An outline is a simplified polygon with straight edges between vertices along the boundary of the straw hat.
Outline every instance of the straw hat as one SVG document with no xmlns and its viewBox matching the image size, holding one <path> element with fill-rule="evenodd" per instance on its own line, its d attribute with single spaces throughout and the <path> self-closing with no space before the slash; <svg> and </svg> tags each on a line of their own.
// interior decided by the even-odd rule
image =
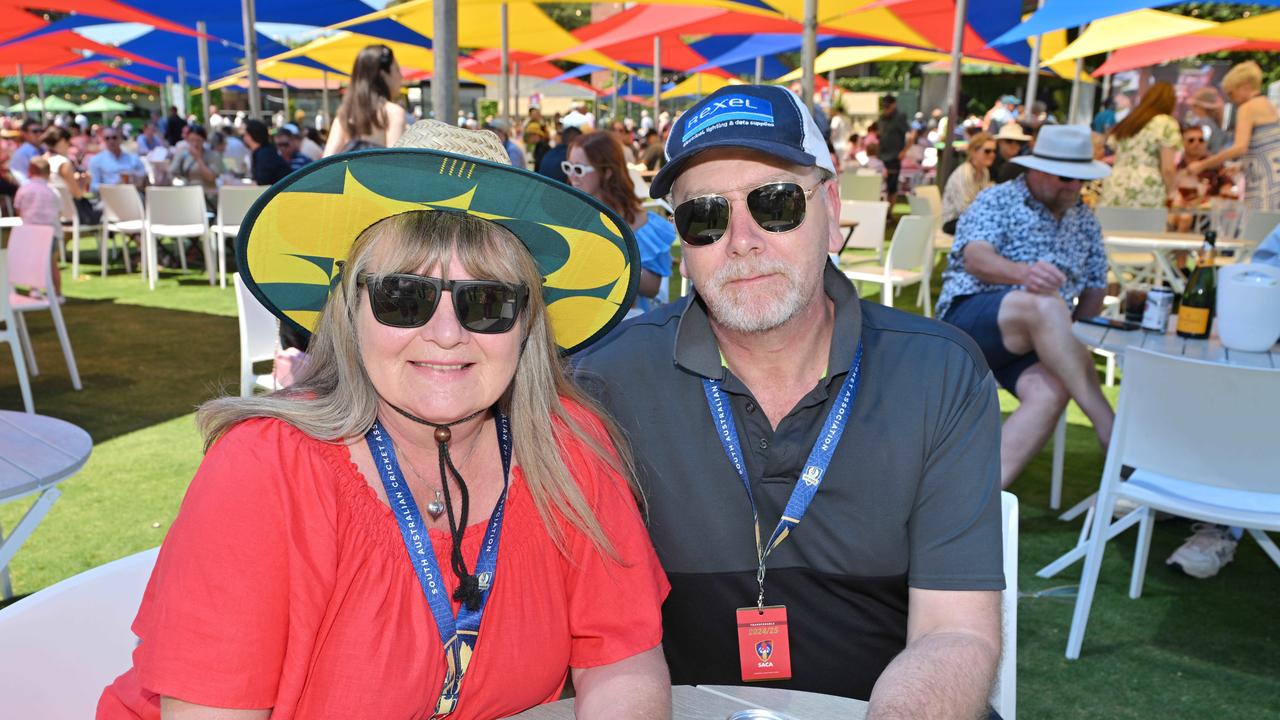
<svg viewBox="0 0 1280 720">
<path fill-rule="evenodd" d="M 1033 138 L 1026 134 L 1019 123 L 1015 122 L 1005 122 L 999 129 L 994 139 L 999 140 L 1008 140 L 1020 142 L 1028 142 Z"/>
<path fill-rule="evenodd" d="M 274 315 L 306 335 L 312 330 L 329 295 L 338 285 L 339 262 L 346 259 L 357 236 L 376 222 L 401 213 L 424 210 L 465 213 L 504 226 L 525 245 L 543 272 L 542 292 L 558 346 L 566 353 L 576 352 L 602 336 L 622 320 L 634 300 L 639 278 L 638 250 L 630 227 L 599 201 L 564 184 L 510 165 L 505 148 L 492 132 L 467 130 L 429 119 L 410 126 L 395 147 L 343 153 L 308 164 L 271 187 L 248 211 L 237 238 L 237 252 L 245 285 Z"/>
</svg>

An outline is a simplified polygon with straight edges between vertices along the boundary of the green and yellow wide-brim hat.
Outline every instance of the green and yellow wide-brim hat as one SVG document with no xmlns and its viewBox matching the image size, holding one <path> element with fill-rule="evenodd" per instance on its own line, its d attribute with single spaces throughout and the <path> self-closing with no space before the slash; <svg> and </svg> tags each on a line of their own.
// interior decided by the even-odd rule
<svg viewBox="0 0 1280 720">
<path fill-rule="evenodd" d="M 311 163 L 272 186 L 252 207 L 241 225 L 236 244 L 241 276 L 248 289 L 278 318 L 309 335 L 338 279 L 339 266 L 362 231 L 384 218 L 411 211 L 428 210 L 465 213 L 504 226 L 523 243 L 540 267 L 543 278 L 542 292 L 558 346 L 568 355 L 593 343 L 622 320 L 635 298 L 640 266 L 635 240 L 630 228 L 599 201 L 557 181 L 507 165 L 442 150 L 404 147 L 347 153 Z"/>
</svg>

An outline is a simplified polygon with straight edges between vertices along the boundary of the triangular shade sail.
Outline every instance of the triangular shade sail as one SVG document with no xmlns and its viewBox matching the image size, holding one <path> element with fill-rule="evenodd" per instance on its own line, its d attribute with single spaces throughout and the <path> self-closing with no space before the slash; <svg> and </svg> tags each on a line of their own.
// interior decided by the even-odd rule
<svg viewBox="0 0 1280 720">
<path fill-rule="evenodd" d="M 704 96 L 729 85 L 742 84 L 740 80 L 726 78 L 708 73 L 697 73 L 686 78 L 675 86 L 663 91 L 660 96 L 661 100 L 692 96 Z"/>
<path fill-rule="evenodd" d="M 508 24 L 508 50 L 546 55 L 576 46 L 578 42 L 571 34 L 553 21 L 536 5 L 530 2 L 511 2 L 507 4 Z M 501 43 L 500 4 L 494 0 L 459 0 L 457 4 L 458 47 L 487 49 L 499 47 Z M 425 37 L 431 37 L 434 31 L 433 0 L 411 0 L 408 2 L 332 25 L 336 29 L 352 29 L 365 33 L 364 26 L 372 22 L 390 19 Z M 566 60 L 594 64 L 626 72 L 630 70 L 598 52 L 582 52 L 564 56 Z"/>
<path fill-rule="evenodd" d="M 1100 19 L 1134 11 L 1173 4 L 1163 0 L 1045 0 L 1043 5 L 1024 22 L 1012 28 L 990 42 L 994 46 L 1001 45 L 1023 40 L 1055 30 L 1083 26 Z M 1249 4 L 1275 7 L 1280 5 L 1280 0 L 1258 0 Z"/>
<path fill-rule="evenodd" d="M 352 68 L 356 57 L 363 48 L 371 44 L 381 43 L 391 48 L 398 62 L 405 71 L 416 70 L 428 73 L 434 71 L 434 55 L 432 50 L 419 46 L 382 39 L 347 31 L 342 31 L 326 37 L 319 38 L 307 44 L 265 59 L 261 62 L 275 62 L 308 58 L 336 71 L 346 73 Z M 459 77 L 474 82 L 483 82 L 473 74 L 459 70 Z"/>
<path fill-rule="evenodd" d="M 1113 52 L 1103 65 L 1093 72 L 1093 77 L 1101 77 L 1116 73 L 1160 64 L 1200 54 L 1229 51 L 1237 52 L 1252 51 L 1273 52 L 1280 51 L 1280 43 L 1259 43 L 1232 37 L 1220 37 L 1216 35 L 1191 35 L 1161 40 L 1119 49 Z"/>
<path fill-rule="evenodd" d="M 1215 28 L 1218 24 L 1210 21 L 1149 9 L 1144 9 L 1095 21 L 1073 42 L 1066 49 L 1050 57 L 1044 64 L 1048 65 L 1107 52 L 1121 48 L 1189 34 Z"/>
<path fill-rule="evenodd" d="M 152 14 L 112 0 L 0 0 L 0 16 L 8 16 L 15 12 L 27 9 L 68 13 L 121 22 L 135 22 L 147 24 L 156 28 L 187 35 L 196 35 L 194 30 L 167 19 L 168 13 L 161 15 Z"/>
</svg>

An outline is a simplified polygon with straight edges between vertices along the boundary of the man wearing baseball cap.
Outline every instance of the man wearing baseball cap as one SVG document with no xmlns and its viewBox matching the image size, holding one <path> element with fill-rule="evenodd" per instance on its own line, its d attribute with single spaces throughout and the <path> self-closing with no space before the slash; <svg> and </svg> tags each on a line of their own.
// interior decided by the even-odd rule
<svg viewBox="0 0 1280 720">
<path fill-rule="evenodd" d="M 1004 423 L 1001 438 L 1001 485 L 1007 487 L 1046 442 L 1068 400 L 1073 398 L 1092 422 L 1103 448 L 1108 443 L 1115 414 L 1102 393 L 1089 351 L 1071 335 L 1072 319 L 1098 315 L 1102 308 L 1107 280 L 1107 263 L 1098 221 L 1080 199 L 1081 183 L 1108 176 L 1110 167 L 1094 159 L 1090 128 L 1082 125 L 1042 126 L 1032 152 L 1009 161 L 1027 167 L 1025 175 L 982 192 L 960 218 L 935 316 L 964 330 L 979 344 L 998 382 L 1020 399 L 1020 405 Z"/>
<path fill-rule="evenodd" d="M 664 608 L 664 650 L 676 684 L 738 684 L 749 682 L 870 700 L 872 717 L 974 717 L 983 715 L 1001 647 L 999 592 L 1003 586 L 997 454 L 999 416 L 995 385 L 976 344 L 951 326 L 860 300 L 851 284 L 827 258 L 842 247 L 839 194 L 830 156 L 808 111 L 782 86 L 729 86 L 710 95 L 676 120 L 666 145 L 667 163 L 652 181 L 651 195 L 670 198 L 683 251 L 682 271 L 696 288 L 690 296 L 624 324 L 614 341 L 580 361 L 580 380 L 612 413 L 633 444 L 639 481 L 647 499 L 651 534 L 673 588 Z"/>
</svg>

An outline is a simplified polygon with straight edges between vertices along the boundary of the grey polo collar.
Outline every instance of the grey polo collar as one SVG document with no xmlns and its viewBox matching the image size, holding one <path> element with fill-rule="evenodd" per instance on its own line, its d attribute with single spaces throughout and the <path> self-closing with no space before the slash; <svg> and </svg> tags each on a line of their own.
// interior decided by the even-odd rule
<svg viewBox="0 0 1280 720">
<path fill-rule="evenodd" d="M 861 332 L 862 322 L 859 298 L 851 282 L 829 261 L 824 269 L 823 284 L 825 293 L 835 303 L 835 322 L 828 362 L 827 382 L 837 377 L 843 378 L 852 364 Z M 700 376 L 725 381 L 726 369 L 721 365 L 720 353 L 710 325 L 705 306 L 695 292 L 694 296 L 681 314 L 674 344 L 673 359 L 676 365 Z"/>
</svg>

